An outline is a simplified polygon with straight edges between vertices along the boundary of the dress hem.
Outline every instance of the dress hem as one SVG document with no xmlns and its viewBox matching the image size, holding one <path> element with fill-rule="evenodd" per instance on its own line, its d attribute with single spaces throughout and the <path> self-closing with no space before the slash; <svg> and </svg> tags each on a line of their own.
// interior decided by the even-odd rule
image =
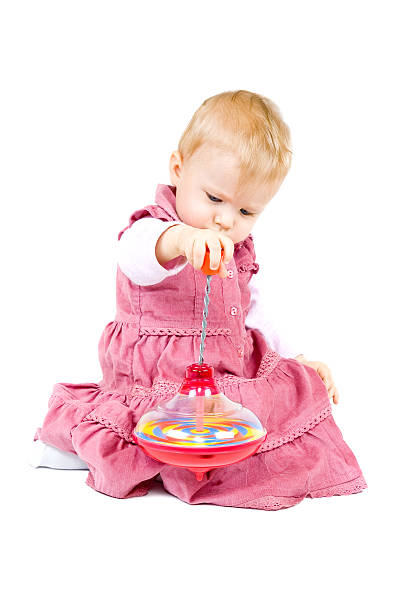
<svg viewBox="0 0 407 612">
<path fill-rule="evenodd" d="M 276 510 L 288 508 L 298 504 L 306 498 L 316 498 L 355 494 L 361 492 L 368 487 L 362 474 L 360 472 L 357 477 L 337 485 L 321 488 L 300 496 L 266 496 L 259 498 L 255 498 L 237 506 L 243 508 L 265 510 Z"/>
</svg>

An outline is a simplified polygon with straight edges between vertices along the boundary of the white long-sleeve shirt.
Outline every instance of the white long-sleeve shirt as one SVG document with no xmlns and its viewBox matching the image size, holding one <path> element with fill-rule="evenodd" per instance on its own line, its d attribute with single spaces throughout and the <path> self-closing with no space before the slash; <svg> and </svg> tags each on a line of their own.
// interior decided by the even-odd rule
<svg viewBox="0 0 407 612">
<path fill-rule="evenodd" d="M 118 243 L 118 264 L 122 272 L 133 282 L 139 285 L 144 286 L 156 284 L 168 277 L 179 273 L 188 263 L 186 257 L 182 256 L 175 258 L 162 266 L 158 261 L 155 254 L 156 243 L 163 232 L 180 222 L 165 222 L 155 218 L 148 217 L 137 220 L 130 228 L 126 229 Z M 264 312 L 260 296 L 258 274 L 252 275 L 249 285 L 251 300 L 249 310 L 245 322 L 246 328 L 258 329 L 263 335 L 269 347 L 285 358 L 293 358 L 301 352 L 287 340 L 280 337 L 275 326 L 272 322 L 270 316 Z"/>
</svg>

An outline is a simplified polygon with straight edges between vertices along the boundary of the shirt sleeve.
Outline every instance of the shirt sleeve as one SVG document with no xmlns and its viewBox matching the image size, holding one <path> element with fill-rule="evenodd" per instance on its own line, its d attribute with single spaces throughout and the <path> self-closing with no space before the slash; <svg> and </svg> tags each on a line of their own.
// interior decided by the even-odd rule
<svg viewBox="0 0 407 612">
<path fill-rule="evenodd" d="M 156 284 L 168 277 L 177 274 L 187 265 L 188 261 L 185 256 L 180 256 L 168 262 L 162 266 L 157 260 L 155 253 L 156 244 L 161 234 L 170 227 L 180 222 L 166 222 L 148 216 L 137 221 L 124 231 L 118 243 L 118 264 L 121 270 L 132 282 L 143 286 Z"/>
<path fill-rule="evenodd" d="M 258 329 L 263 335 L 269 347 L 285 358 L 293 358 L 302 353 L 289 338 L 287 334 L 280 335 L 274 322 L 269 314 L 265 312 L 260 295 L 260 286 L 258 278 L 259 274 L 253 274 L 249 282 L 249 287 L 251 295 L 251 301 L 249 311 L 246 317 L 245 324 L 246 328 L 251 328 Z"/>
</svg>

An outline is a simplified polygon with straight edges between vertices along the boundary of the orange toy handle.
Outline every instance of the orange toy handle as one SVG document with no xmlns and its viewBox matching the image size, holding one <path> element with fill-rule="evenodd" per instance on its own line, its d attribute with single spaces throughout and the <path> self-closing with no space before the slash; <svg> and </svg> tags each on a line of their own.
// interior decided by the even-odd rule
<svg viewBox="0 0 407 612">
<path fill-rule="evenodd" d="M 210 266 L 210 251 L 208 246 L 206 246 L 206 251 L 203 264 L 201 268 L 201 270 L 204 274 L 209 275 L 214 275 L 219 273 L 220 271 L 221 266 L 219 264 L 219 267 L 215 270 L 211 269 Z M 221 261 L 223 261 L 224 254 L 224 250 L 222 247 L 221 249 Z"/>
</svg>

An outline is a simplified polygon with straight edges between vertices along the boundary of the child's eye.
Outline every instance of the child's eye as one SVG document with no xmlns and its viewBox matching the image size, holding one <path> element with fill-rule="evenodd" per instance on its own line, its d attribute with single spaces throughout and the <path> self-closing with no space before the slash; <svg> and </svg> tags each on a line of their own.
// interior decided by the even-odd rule
<svg viewBox="0 0 407 612">
<path fill-rule="evenodd" d="M 240 209 L 240 212 L 245 216 L 251 215 L 254 214 L 247 211 L 244 209 Z"/>
<path fill-rule="evenodd" d="M 216 197 L 209 194 L 210 193 L 205 192 L 209 199 L 214 202 L 222 202 L 222 200 L 217 198 Z"/>
</svg>

